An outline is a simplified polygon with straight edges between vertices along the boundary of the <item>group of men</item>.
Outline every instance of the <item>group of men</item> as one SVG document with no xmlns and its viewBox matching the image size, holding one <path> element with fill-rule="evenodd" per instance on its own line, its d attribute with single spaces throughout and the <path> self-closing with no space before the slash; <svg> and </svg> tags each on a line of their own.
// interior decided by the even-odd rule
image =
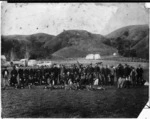
<svg viewBox="0 0 150 119">
<path fill-rule="evenodd" d="M 124 84 L 128 87 L 132 85 L 135 86 L 139 85 L 143 85 L 145 81 L 144 82 L 143 75 L 143 70 L 141 66 L 140 65 L 136 68 L 133 67 L 126 64 L 124 65 L 120 64 L 117 66 L 103 66 L 103 64 L 95 64 L 97 65 L 90 64 L 85 66 L 82 64 L 74 64 L 70 66 L 60 65 L 59 66 L 55 64 L 51 67 L 47 67 L 29 68 L 19 67 L 21 68 L 16 69 L 15 65 L 13 68 L 14 69 L 9 72 L 7 68 L 3 69 L 2 73 L 4 88 L 4 90 L 6 86 L 6 82 L 8 82 L 10 86 L 14 86 L 16 88 L 23 88 L 27 86 L 36 85 L 43 85 L 47 86 L 52 85 L 50 86 L 57 85 L 66 85 L 77 84 L 80 86 L 78 87 L 85 85 L 101 85 L 99 86 L 108 85 L 113 85 L 117 84 L 119 78 L 122 79 L 126 79 L 126 84 Z"/>
</svg>

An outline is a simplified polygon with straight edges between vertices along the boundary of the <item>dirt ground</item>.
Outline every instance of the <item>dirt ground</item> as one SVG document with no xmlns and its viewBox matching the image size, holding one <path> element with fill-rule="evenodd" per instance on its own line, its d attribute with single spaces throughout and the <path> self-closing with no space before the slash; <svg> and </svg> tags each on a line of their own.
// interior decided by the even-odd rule
<svg viewBox="0 0 150 119">
<path fill-rule="evenodd" d="M 42 86 L 37 86 L 32 89 L 14 89 L 10 88 L 7 90 L 2 90 L 2 118 L 11 118 L 9 117 L 18 118 L 26 118 L 24 117 L 33 118 L 37 118 L 41 117 L 46 118 L 46 117 L 57 118 L 63 117 L 64 118 L 84 118 L 88 117 L 95 118 L 134 118 L 138 117 L 138 116 L 148 100 L 148 87 L 139 87 L 127 89 L 118 89 L 114 86 L 112 87 L 110 86 L 106 87 L 105 86 L 106 90 L 98 90 L 94 91 L 82 90 L 74 90 L 54 89 L 56 90 L 45 89 L 44 90 Z"/>
</svg>

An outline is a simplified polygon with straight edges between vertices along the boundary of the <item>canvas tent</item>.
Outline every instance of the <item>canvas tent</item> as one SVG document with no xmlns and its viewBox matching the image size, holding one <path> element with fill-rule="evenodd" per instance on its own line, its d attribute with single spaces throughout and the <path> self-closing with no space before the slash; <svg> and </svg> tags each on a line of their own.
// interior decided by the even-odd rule
<svg viewBox="0 0 150 119">
<path fill-rule="evenodd" d="M 100 55 L 98 54 L 88 54 L 86 57 L 86 59 L 93 59 L 98 60 L 96 59 L 101 59 Z"/>
<path fill-rule="evenodd" d="M 7 62 L 5 55 L 1 55 L 1 65 L 4 66 L 9 66 L 10 64 L 11 63 Z"/>
<path fill-rule="evenodd" d="M 94 57 L 95 60 L 100 59 L 101 59 L 100 55 L 99 54 L 95 54 Z"/>
<path fill-rule="evenodd" d="M 5 55 L 1 55 L 1 60 L 6 60 L 6 59 Z"/>
<path fill-rule="evenodd" d="M 145 86 L 149 86 L 149 82 L 145 82 L 144 86 L 145 84 Z"/>
<path fill-rule="evenodd" d="M 86 57 L 86 59 L 94 59 L 94 54 L 88 54 Z"/>
<path fill-rule="evenodd" d="M 116 56 L 117 54 L 118 53 L 113 53 L 113 56 Z"/>
<path fill-rule="evenodd" d="M 6 58 L 5 55 L 1 55 L 1 60 L 2 64 L 6 62 Z"/>
</svg>

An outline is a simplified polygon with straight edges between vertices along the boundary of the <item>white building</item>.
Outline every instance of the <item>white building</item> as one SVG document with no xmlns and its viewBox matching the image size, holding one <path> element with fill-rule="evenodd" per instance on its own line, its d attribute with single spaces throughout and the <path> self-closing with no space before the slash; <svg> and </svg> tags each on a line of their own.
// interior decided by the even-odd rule
<svg viewBox="0 0 150 119">
<path fill-rule="evenodd" d="M 95 54 L 94 57 L 95 60 L 101 59 L 101 56 L 99 54 Z"/>
</svg>

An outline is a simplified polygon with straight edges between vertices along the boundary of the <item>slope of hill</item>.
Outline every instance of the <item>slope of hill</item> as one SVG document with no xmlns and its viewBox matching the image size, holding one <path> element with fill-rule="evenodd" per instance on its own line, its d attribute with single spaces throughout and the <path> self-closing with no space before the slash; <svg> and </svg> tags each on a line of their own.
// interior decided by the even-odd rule
<svg viewBox="0 0 150 119">
<path fill-rule="evenodd" d="M 47 54 L 48 54 L 48 53 L 47 49 L 43 47 L 45 43 L 46 42 L 47 42 L 53 38 L 55 36 L 51 35 L 50 35 L 42 33 L 37 33 L 39 34 L 25 35 L 12 35 L 4 36 L 0 37 L 2 38 L 2 54 L 5 54 L 8 60 L 9 58 L 10 60 L 10 54 L 12 50 L 13 52 L 13 54 L 16 60 L 17 59 L 24 58 L 27 52 L 27 54 L 28 54 L 30 58 L 35 58 L 42 57 Z"/>
<path fill-rule="evenodd" d="M 149 36 L 148 35 L 140 41 L 135 45 L 131 48 L 134 49 L 135 49 L 137 53 L 137 57 L 138 55 L 139 57 L 148 59 L 149 57 Z"/>
<path fill-rule="evenodd" d="M 105 36 L 107 38 L 115 38 L 125 36 L 126 38 L 130 40 L 130 39 L 134 40 L 138 40 L 144 37 L 148 34 L 149 30 L 149 26 L 147 25 L 133 25 L 129 26 L 123 27 L 112 32 Z"/>
<path fill-rule="evenodd" d="M 48 58 L 52 56 L 54 57 L 67 58 L 80 57 L 84 57 L 88 54 L 93 53 L 98 53 L 103 56 L 106 55 L 112 55 L 113 53 L 118 51 L 122 56 L 131 56 L 132 53 L 130 52 L 130 55 L 128 51 L 131 51 L 131 50 L 136 51 L 136 56 L 142 58 L 149 58 L 148 53 L 149 55 L 149 29 L 148 25 L 131 25 L 133 26 L 129 26 L 121 28 L 105 36 L 103 36 L 99 34 L 94 34 L 84 30 L 68 30 L 64 31 L 56 36 L 51 35 L 43 33 L 34 34 L 30 35 L 16 35 L 2 36 L 2 54 L 6 56 L 8 60 L 13 50 L 15 59 L 20 59 L 25 57 L 26 56 L 32 59 L 33 58 L 37 59 L 38 58 Z"/>
<path fill-rule="evenodd" d="M 49 49 L 53 49 L 55 52 L 54 51 L 53 56 L 70 57 L 85 57 L 87 54 L 92 53 L 98 53 L 102 55 L 109 55 L 114 53 L 112 52 L 116 52 L 116 49 L 109 46 L 102 42 L 106 40 L 104 36 L 97 34 L 93 34 L 84 30 L 68 30 L 61 33 L 52 39 L 52 41 L 46 43 L 45 46 L 46 47 Z"/>
<path fill-rule="evenodd" d="M 130 26 L 127 26 L 114 31 L 111 33 L 105 36 L 107 39 L 107 41 L 105 41 L 105 44 L 115 47 L 119 50 L 118 51 L 122 49 L 122 50 L 127 51 L 128 49 L 135 50 L 136 52 L 137 57 L 142 58 L 146 58 L 150 57 L 148 55 L 149 49 L 148 51 L 149 47 L 149 26 L 147 25 L 134 25 Z"/>
</svg>

